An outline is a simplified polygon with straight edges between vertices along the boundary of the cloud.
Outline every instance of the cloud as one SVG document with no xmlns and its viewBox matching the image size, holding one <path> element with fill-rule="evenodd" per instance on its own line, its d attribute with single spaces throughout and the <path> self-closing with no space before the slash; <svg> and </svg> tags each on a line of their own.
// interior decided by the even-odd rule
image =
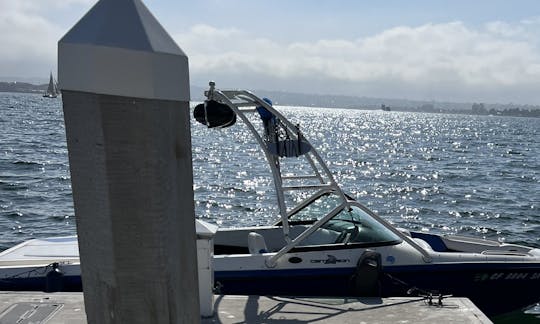
<svg viewBox="0 0 540 324">
<path fill-rule="evenodd" d="M 1 0 L 0 5 L 0 42 L 2 46 L 0 53 L 0 70 L 3 76 L 10 76 L 29 77 L 42 76 L 46 78 L 50 70 L 56 70 L 56 53 L 57 41 L 66 31 L 65 27 L 57 25 L 54 21 L 44 15 L 45 12 L 61 14 L 59 11 L 67 9 L 71 6 L 89 5 L 94 1 L 86 0 L 19 0 L 15 1 Z"/>
<path fill-rule="evenodd" d="M 45 55 L 52 56 L 51 49 L 46 40 L 50 39 L 49 35 L 54 31 L 54 27 L 42 17 L 17 9 L 24 9 L 24 6 L 12 5 L 0 9 L 0 27 L 3 31 L 2 35 L 3 59 L 13 60 L 30 50 L 37 53 L 35 55 Z"/>
<path fill-rule="evenodd" d="M 509 101 L 540 104 L 540 29 L 540 17 L 532 17 L 519 22 L 493 21 L 480 26 L 470 26 L 462 22 L 433 23 L 416 26 L 397 26 L 366 37 L 356 39 L 344 33 L 342 38 L 329 39 L 285 41 L 286 37 L 275 38 L 262 37 L 253 31 L 230 27 L 220 28 L 203 24 L 195 25 L 185 31 L 172 33 L 173 37 L 189 56 L 192 83 L 202 85 L 212 78 L 223 86 L 323 93 L 400 98 L 463 101 Z M 56 42 L 76 22 L 68 20 L 81 17 L 96 0 L 0 0 L 0 45 L 0 76 L 47 77 L 49 70 L 56 70 Z"/>
<path fill-rule="evenodd" d="M 418 99 L 479 100 L 533 101 L 540 104 L 536 89 L 540 86 L 540 51 L 538 33 L 540 29 L 540 19 L 530 19 L 514 24 L 503 22 L 492 22 L 477 28 L 469 27 L 460 21 L 441 24 L 427 24 L 415 27 L 399 26 L 368 37 L 357 39 L 339 39 L 304 42 L 280 43 L 270 39 L 257 37 L 249 32 L 235 29 L 220 29 L 205 25 L 194 26 L 188 32 L 174 35 L 176 40 L 189 56 L 192 79 L 203 81 L 207 78 L 221 79 L 228 83 L 239 82 L 238 87 L 282 89 L 278 84 L 286 84 L 291 91 L 306 91 L 310 89 L 326 93 L 330 90 L 355 95 L 401 96 Z"/>
</svg>

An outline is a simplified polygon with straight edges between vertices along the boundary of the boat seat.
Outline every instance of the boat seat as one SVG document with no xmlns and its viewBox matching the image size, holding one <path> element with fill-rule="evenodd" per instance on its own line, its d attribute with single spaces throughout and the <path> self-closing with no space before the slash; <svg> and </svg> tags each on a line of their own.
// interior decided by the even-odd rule
<svg viewBox="0 0 540 324">
<path fill-rule="evenodd" d="M 415 242 L 416 243 L 425 250 L 428 251 L 433 251 L 433 249 L 430 244 L 426 241 L 422 239 L 418 238 L 413 238 L 413 239 Z"/>
<path fill-rule="evenodd" d="M 402 228 L 398 228 L 396 229 L 402 233 L 407 236 L 412 237 L 410 231 L 408 229 Z"/>
<path fill-rule="evenodd" d="M 250 232 L 248 235 L 248 245 L 249 253 L 252 254 L 256 254 L 267 253 L 268 251 L 264 237 L 260 234 L 255 232 Z"/>
<path fill-rule="evenodd" d="M 312 233 L 300 242 L 298 246 L 307 246 L 318 245 L 333 244 L 336 240 L 340 233 L 323 228 L 319 228 L 314 232 Z M 301 225 L 299 226 L 292 226 L 290 229 L 290 234 L 292 239 L 295 239 L 309 227 Z"/>
</svg>

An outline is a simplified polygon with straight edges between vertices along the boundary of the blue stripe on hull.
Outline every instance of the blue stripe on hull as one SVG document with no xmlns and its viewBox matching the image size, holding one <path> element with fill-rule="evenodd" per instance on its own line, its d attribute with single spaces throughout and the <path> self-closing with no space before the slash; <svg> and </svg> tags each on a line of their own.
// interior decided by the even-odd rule
<svg viewBox="0 0 540 324">
<path fill-rule="evenodd" d="M 28 278 L 18 278 L 0 279 L 0 291 L 45 291 L 47 286 L 46 277 L 30 277 Z M 73 292 L 82 291 L 82 284 L 80 276 L 63 276 L 61 282 L 62 291 L 69 292 Z"/>
<path fill-rule="evenodd" d="M 509 312 L 534 303 L 540 301 L 540 266 L 532 264 L 485 264 L 476 264 L 427 265 L 384 267 L 383 272 L 392 276 L 383 276 L 381 283 L 382 297 L 399 296 L 407 296 L 407 290 L 413 287 L 425 290 L 434 291 L 459 297 L 468 297 L 488 316 Z M 297 296 L 356 296 L 351 278 L 356 268 L 343 268 L 345 269 L 275 270 L 221 272 L 215 272 L 215 281 L 219 282 L 220 292 L 224 294 L 239 294 Z"/>
</svg>

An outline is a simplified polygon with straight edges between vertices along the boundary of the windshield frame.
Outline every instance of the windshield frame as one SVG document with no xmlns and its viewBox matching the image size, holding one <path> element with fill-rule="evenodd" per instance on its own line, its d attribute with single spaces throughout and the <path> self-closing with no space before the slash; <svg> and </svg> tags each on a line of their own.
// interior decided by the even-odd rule
<svg viewBox="0 0 540 324">
<path fill-rule="evenodd" d="M 323 228 L 323 226 L 340 215 L 347 208 L 357 208 L 368 218 L 379 227 L 389 232 L 396 239 L 370 242 L 358 242 L 352 241 L 343 243 L 343 242 L 319 244 L 302 245 L 302 242 L 308 239 L 309 235 L 297 241 L 294 248 L 290 251 L 312 251 L 328 249 L 330 250 L 355 248 L 364 247 L 371 247 L 393 245 L 400 244 L 403 240 L 402 236 L 395 232 L 392 226 L 379 217 L 374 216 L 373 212 L 349 196 L 346 196 L 347 200 L 345 203 L 339 201 L 341 197 L 334 190 L 320 190 L 300 203 L 288 213 L 288 222 L 290 226 L 301 225 L 313 225 L 323 218 L 325 218 L 331 213 L 334 215 L 317 228 Z M 336 204 L 330 207 L 326 206 L 327 211 L 315 214 L 313 219 L 301 219 L 295 220 L 294 218 L 301 213 L 326 197 L 330 199 L 334 198 L 334 194 L 336 199 Z M 273 225 L 282 227 L 282 221 L 280 220 Z"/>
</svg>

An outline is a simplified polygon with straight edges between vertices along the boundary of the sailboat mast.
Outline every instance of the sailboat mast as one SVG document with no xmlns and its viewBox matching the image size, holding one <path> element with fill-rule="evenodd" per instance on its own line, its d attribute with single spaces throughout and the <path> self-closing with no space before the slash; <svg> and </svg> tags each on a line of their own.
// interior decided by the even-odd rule
<svg viewBox="0 0 540 324">
<path fill-rule="evenodd" d="M 47 91 L 48 94 L 52 94 L 53 96 L 55 94 L 54 87 L 54 82 L 52 74 L 52 72 L 51 71 L 49 83 Z"/>
<path fill-rule="evenodd" d="M 53 77 L 52 72 L 51 72 L 48 86 L 47 90 L 44 94 L 43 97 L 54 98 L 56 98 L 59 93 L 58 89 L 57 84 Z"/>
</svg>

